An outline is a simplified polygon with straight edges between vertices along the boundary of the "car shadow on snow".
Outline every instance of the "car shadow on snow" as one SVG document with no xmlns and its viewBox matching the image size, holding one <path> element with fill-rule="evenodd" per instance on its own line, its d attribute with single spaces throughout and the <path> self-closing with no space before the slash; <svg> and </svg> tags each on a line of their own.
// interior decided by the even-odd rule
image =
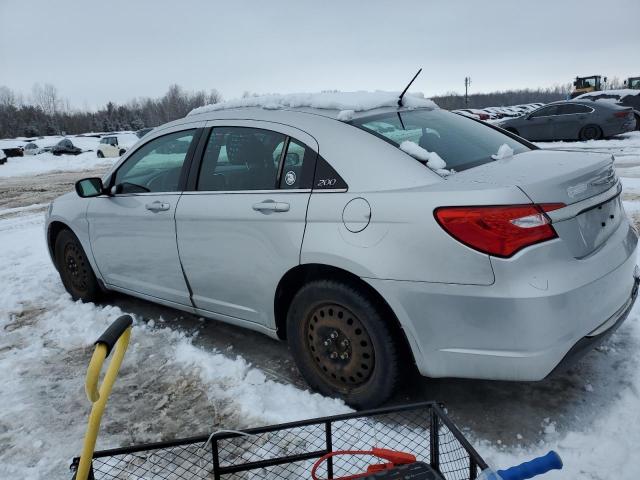
<svg viewBox="0 0 640 480">
<path fill-rule="evenodd" d="M 624 325 L 601 346 L 590 352 L 570 369 L 538 382 L 516 382 L 458 379 L 427 379 L 416 373 L 409 374 L 402 387 L 389 403 L 394 404 L 433 400 L 443 402 L 458 425 L 470 429 L 480 438 L 507 446 L 530 445 L 544 438 L 551 441 L 554 435 L 567 431 L 583 429 L 599 418 L 618 395 L 629 386 L 628 372 L 636 366 L 631 353 L 640 346 L 633 336 L 627 334 L 628 325 Z M 193 344 L 206 350 L 215 350 L 232 358 L 240 356 L 261 370 L 272 380 L 292 384 L 302 389 L 309 389 L 298 371 L 284 342 L 279 342 L 261 334 L 220 322 L 203 318 L 122 294 L 111 294 L 107 302 L 135 315 L 142 320 L 192 334 L 197 333 Z M 633 316 L 629 321 L 636 321 Z"/>
</svg>

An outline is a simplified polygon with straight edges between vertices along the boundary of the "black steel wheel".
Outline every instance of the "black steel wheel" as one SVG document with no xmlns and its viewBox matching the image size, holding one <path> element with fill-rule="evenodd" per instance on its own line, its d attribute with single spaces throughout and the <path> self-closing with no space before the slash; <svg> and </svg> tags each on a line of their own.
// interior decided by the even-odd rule
<svg viewBox="0 0 640 480">
<path fill-rule="evenodd" d="M 587 125 L 580 131 L 580 136 L 581 140 L 596 140 L 602 138 L 602 130 L 596 125 Z"/>
<path fill-rule="evenodd" d="M 355 408 L 371 408 L 385 402 L 394 392 L 400 377 L 398 339 L 377 303 L 362 290 L 348 284 L 335 281 L 321 280 L 308 283 L 293 298 L 287 316 L 287 335 L 291 351 L 302 375 L 312 388 L 326 395 L 340 397 Z"/>
<path fill-rule="evenodd" d="M 62 230 L 58 235 L 55 242 L 55 258 L 57 267 L 62 281 L 65 288 L 75 301 L 79 299 L 85 302 L 95 301 L 99 296 L 101 292 L 100 288 L 91 266 L 79 241 L 71 231 L 67 230 Z"/>
</svg>

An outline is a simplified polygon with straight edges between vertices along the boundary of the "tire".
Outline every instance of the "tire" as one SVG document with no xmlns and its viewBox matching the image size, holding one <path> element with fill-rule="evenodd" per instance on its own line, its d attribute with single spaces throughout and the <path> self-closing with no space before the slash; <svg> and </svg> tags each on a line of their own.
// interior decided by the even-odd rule
<svg viewBox="0 0 640 480">
<path fill-rule="evenodd" d="M 636 130 L 640 131 L 640 115 L 635 115 L 636 125 L 635 130 Z"/>
<path fill-rule="evenodd" d="M 602 131 L 600 127 L 596 125 L 587 125 L 581 129 L 580 134 L 580 139 L 584 141 L 601 139 L 603 135 Z"/>
<path fill-rule="evenodd" d="M 395 335 L 379 307 L 362 291 L 346 283 L 329 280 L 311 281 L 300 289 L 291 302 L 287 316 L 287 336 L 290 350 L 303 377 L 313 389 L 325 395 L 342 398 L 345 402 L 355 408 L 372 408 L 386 402 L 395 391 L 400 379 L 400 354 Z"/>
<path fill-rule="evenodd" d="M 70 230 L 64 229 L 56 237 L 54 249 L 56 264 L 63 284 L 68 292 L 74 300 L 80 300 L 84 302 L 94 302 L 100 298 L 102 292 L 91 266 L 83 249 L 78 239 Z"/>
<path fill-rule="evenodd" d="M 122 148 L 119 152 L 119 156 L 125 155 L 123 154 L 127 151 L 123 149 Z"/>
<path fill-rule="evenodd" d="M 100 150 L 98 150 L 97 153 L 97 157 L 100 158 L 104 158 L 104 155 L 102 151 Z"/>
</svg>

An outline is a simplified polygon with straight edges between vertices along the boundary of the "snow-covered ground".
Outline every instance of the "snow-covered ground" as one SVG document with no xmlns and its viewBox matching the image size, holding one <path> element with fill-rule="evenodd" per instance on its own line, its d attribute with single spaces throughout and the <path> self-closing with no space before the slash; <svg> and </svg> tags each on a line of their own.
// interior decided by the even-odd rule
<svg viewBox="0 0 640 480">
<path fill-rule="evenodd" d="M 79 171 L 111 166 L 119 158 L 98 158 L 96 153 L 100 138 L 89 136 L 80 137 L 76 136 L 65 137 L 61 136 L 47 136 L 42 139 L 37 139 L 33 142 L 41 148 L 49 147 L 58 143 L 62 138 L 69 138 L 75 146 L 85 151 L 78 155 L 65 155 L 55 156 L 47 151 L 37 155 L 26 155 L 22 157 L 9 157 L 5 165 L 0 166 L 0 177 L 14 177 L 32 175 L 62 171 Z M 18 146 L 24 146 L 27 142 L 22 138 L 0 140 L 0 148 L 10 148 Z M 127 136 L 134 136 L 131 132 Z"/>
<path fill-rule="evenodd" d="M 31 206 L 0 210 L 0 269 L 3 278 L 0 299 L 0 478 L 69 479 L 68 461 L 80 451 L 89 406 L 83 391 L 84 372 L 92 351 L 92 342 L 121 311 L 117 306 L 74 303 L 66 293 L 48 257 L 44 240 L 42 214 L 33 212 L 42 206 L 36 202 Z M 234 428 L 287 421 L 348 411 L 346 405 L 285 383 L 275 382 L 244 358 L 195 346 L 196 337 L 158 319 L 148 322 L 136 321 L 131 344 L 103 422 L 98 448 L 150 441 L 223 428 Z M 626 375 L 624 390 L 612 393 L 609 404 L 597 414 L 597 420 L 566 431 L 558 430 L 555 418 L 541 415 L 542 437 L 533 441 L 519 437 L 519 446 L 514 447 L 490 440 L 482 431 L 465 431 L 487 461 L 503 468 L 555 448 L 564 459 L 565 470 L 548 474 L 547 479 L 635 480 L 640 467 L 636 449 L 640 442 L 640 349 L 636 349 L 619 361 L 630 367 L 612 371 L 612 375 Z M 613 141 L 540 144 L 544 148 L 598 151 L 615 154 L 618 171 L 623 178 L 625 207 L 630 215 L 640 214 L 640 132 L 635 132 Z M 640 306 L 636 306 L 624 326 L 601 348 L 609 355 L 615 355 L 620 338 L 634 338 L 634 345 L 640 344 Z M 599 385 L 587 385 L 583 400 L 589 409 L 589 392 Z M 29 174 L 52 170 L 34 165 Z"/>
</svg>

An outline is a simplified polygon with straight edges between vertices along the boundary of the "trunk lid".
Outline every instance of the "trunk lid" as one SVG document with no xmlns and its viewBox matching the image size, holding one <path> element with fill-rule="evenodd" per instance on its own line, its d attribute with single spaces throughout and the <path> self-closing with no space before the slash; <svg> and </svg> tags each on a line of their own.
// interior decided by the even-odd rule
<svg viewBox="0 0 640 480">
<path fill-rule="evenodd" d="M 567 207 L 550 212 L 549 216 L 558 235 L 565 243 L 574 258 L 585 257 L 600 247 L 615 231 L 623 220 L 624 216 L 620 196 L 616 194 L 618 181 L 613 164 L 613 158 L 609 155 L 564 151 L 535 150 L 523 153 L 508 159 L 491 162 L 459 173 L 450 177 L 448 181 L 467 183 L 485 183 L 500 186 L 517 186 L 535 204 L 564 203 Z"/>
</svg>

